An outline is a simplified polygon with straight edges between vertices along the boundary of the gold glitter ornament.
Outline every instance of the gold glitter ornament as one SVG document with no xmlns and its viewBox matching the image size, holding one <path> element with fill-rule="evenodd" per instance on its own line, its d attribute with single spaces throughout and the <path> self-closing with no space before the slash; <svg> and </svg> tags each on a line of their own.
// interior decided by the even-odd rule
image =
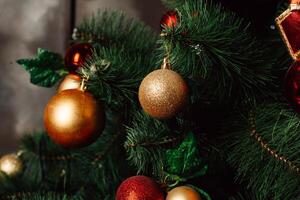
<svg viewBox="0 0 300 200">
<path fill-rule="evenodd" d="M 173 117 L 186 105 L 188 97 L 189 90 L 187 85 L 185 81 L 179 74 L 174 71 L 170 69 L 170 65 L 167 58 L 165 58 L 161 69 L 153 71 L 144 78 L 139 88 L 139 100 L 142 107 L 145 112 L 154 118 L 163 119 L 168 119 Z"/>
<path fill-rule="evenodd" d="M 169 192 L 168 192 L 166 200 L 201 200 L 201 198 L 198 192 L 192 188 L 190 187 L 185 186 L 181 186 L 173 189 Z"/>
<path fill-rule="evenodd" d="M 22 172 L 23 168 L 23 164 L 21 160 L 18 155 L 14 154 L 10 154 L 3 156 L 0 160 L 0 170 L 6 174 L 7 175 L 11 177 L 12 177 L 16 176 Z"/>
</svg>

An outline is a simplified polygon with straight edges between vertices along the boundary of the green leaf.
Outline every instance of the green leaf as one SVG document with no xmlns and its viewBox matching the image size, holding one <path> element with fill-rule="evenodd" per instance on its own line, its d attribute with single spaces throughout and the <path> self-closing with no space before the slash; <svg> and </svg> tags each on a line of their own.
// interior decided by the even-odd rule
<svg viewBox="0 0 300 200">
<path fill-rule="evenodd" d="M 54 53 L 44 49 L 39 48 L 37 52 L 37 57 L 32 59 L 21 59 L 17 60 L 17 63 L 23 66 L 24 69 L 29 72 L 31 79 L 31 83 L 32 83 L 39 86 L 46 87 L 51 87 L 68 72 L 64 69 L 64 65 L 63 58 L 60 54 Z"/>
<path fill-rule="evenodd" d="M 202 176 L 206 173 L 207 169 L 207 165 L 205 164 L 203 159 L 199 154 L 196 138 L 194 134 L 190 132 L 186 137 L 180 146 L 176 149 L 171 149 L 166 152 L 166 158 L 165 156 L 166 164 L 166 171 L 171 174 L 180 176 L 181 177 L 190 178 L 195 177 Z M 193 174 L 192 176 L 190 175 Z"/>
</svg>

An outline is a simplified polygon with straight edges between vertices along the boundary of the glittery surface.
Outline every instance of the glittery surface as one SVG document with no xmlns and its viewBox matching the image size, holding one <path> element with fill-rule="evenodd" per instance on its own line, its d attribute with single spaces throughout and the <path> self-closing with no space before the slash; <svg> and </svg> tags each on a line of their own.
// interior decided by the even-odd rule
<svg viewBox="0 0 300 200">
<path fill-rule="evenodd" d="M 101 133 L 104 127 L 104 111 L 102 106 L 97 103 L 90 93 L 86 92 L 76 89 L 71 89 L 69 90 L 65 90 L 57 94 L 51 99 L 46 107 L 44 115 L 44 122 L 47 132 L 52 139 L 52 140 L 66 148 L 72 148 L 84 146 L 89 144 L 95 140 Z"/>
<path fill-rule="evenodd" d="M 3 156 L 0 160 L 0 170 L 9 176 L 14 176 L 18 174 L 23 170 L 23 166 L 22 162 L 18 156 L 14 154 L 10 154 Z"/>
<path fill-rule="evenodd" d="M 155 118 L 164 119 L 170 118 L 176 115 L 185 105 L 187 101 L 188 97 L 188 87 L 186 83 L 182 77 L 177 73 L 171 70 L 165 69 L 160 69 L 152 72 L 144 78 L 140 86 L 139 91 L 139 100 L 142 107 L 146 113 Z"/>
<path fill-rule="evenodd" d="M 143 176 L 135 176 L 127 179 L 120 185 L 117 191 L 116 198 L 116 200 L 164 200 L 164 195 L 159 187 L 159 185 L 150 178 Z"/>
<path fill-rule="evenodd" d="M 198 192 L 193 189 L 193 188 L 185 186 L 180 186 L 182 187 L 177 187 L 170 191 L 167 196 L 166 200 L 201 200 L 201 198 Z"/>
</svg>

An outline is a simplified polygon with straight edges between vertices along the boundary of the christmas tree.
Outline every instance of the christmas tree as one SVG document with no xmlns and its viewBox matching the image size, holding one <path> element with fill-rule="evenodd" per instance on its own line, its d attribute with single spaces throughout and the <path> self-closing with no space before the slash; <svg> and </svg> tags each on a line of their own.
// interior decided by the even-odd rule
<svg viewBox="0 0 300 200">
<path fill-rule="evenodd" d="M 101 11 L 87 19 L 74 29 L 70 46 L 64 56 L 45 49 L 38 49 L 36 58 L 17 60 L 31 75 L 31 83 L 43 87 L 58 87 L 57 92 L 49 101 L 44 113 L 45 131 L 29 134 L 21 139 L 19 151 L 0 158 L 0 199 L 75 200 L 100 200 L 209 200 L 213 199 L 246 200 L 300 200 L 300 151 L 299 94 L 300 22 L 300 2 L 296 0 L 288 1 L 259 1 L 249 2 L 197 0 L 162 0 L 169 10 L 162 18 L 159 34 L 139 21 L 119 12 Z"/>
</svg>

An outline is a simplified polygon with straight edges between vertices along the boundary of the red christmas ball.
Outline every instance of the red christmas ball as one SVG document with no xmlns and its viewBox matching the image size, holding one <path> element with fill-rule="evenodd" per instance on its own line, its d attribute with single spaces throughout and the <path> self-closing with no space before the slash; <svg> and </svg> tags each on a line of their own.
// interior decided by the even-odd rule
<svg viewBox="0 0 300 200">
<path fill-rule="evenodd" d="M 296 11 L 292 11 L 281 23 L 281 25 L 285 34 L 287 42 L 289 43 L 292 53 L 295 54 L 300 50 L 300 10 L 294 10 Z"/>
<path fill-rule="evenodd" d="M 175 27 L 178 23 L 179 19 L 178 13 L 175 11 L 169 11 L 165 14 L 164 14 L 160 22 L 161 28 L 162 29 L 164 29 L 166 27 L 171 28 Z"/>
<path fill-rule="evenodd" d="M 116 198 L 116 200 L 164 200 L 164 195 L 160 188 L 158 184 L 150 178 L 149 178 L 145 176 L 134 176 L 129 178 L 122 182 L 117 191 Z"/>
<path fill-rule="evenodd" d="M 300 113 L 300 61 L 296 61 L 290 68 L 287 73 L 285 79 L 285 93 L 288 100 L 296 111 Z"/>
<path fill-rule="evenodd" d="M 72 45 L 67 51 L 66 55 L 65 56 L 65 65 L 69 72 L 74 72 L 81 67 L 81 66 L 87 59 L 91 57 L 92 53 L 92 45 L 88 43 L 80 43 L 78 44 Z"/>
</svg>

